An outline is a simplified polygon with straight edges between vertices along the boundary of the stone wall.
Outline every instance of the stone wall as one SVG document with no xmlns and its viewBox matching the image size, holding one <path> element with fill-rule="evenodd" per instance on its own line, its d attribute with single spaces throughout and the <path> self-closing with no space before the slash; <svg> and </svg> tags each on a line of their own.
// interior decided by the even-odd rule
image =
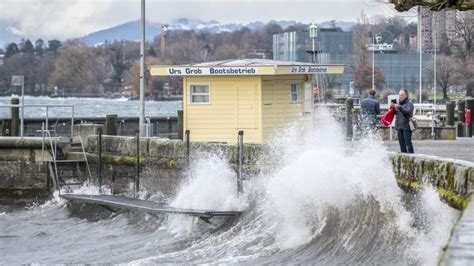
<svg viewBox="0 0 474 266">
<path fill-rule="evenodd" d="M 186 142 L 178 140 L 166 140 L 154 138 L 141 138 L 139 145 L 139 155 L 137 158 L 137 142 L 135 137 L 102 136 L 102 145 L 103 183 L 111 187 L 113 193 L 119 193 L 130 192 L 134 179 L 137 175 L 136 165 L 138 161 L 141 167 L 140 178 L 140 187 L 149 192 L 159 192 L 168 197 L 174 196 L 180 184 L 183 180 L 185 176 L 188 163 L 195 159 L 196 156 L 202 153 L 208 153 L 221 154 L 235 170 L 237 169 L 238 159 L 238 149 L 237 145 L 231 145 L 216 143 L 190 143 L 189 150 L 189 158 Z M 245 171 L 254 173 L 257 169 L 256 164 L 259 158 L 263 153 L 262 145 L 250 144 L 245 144 L 244 157 Z M 89 163 L 97 174 L 98 152 L 98 136 L 91 136 L 87 138 L 86 146 L 86 150 L 89 154 Z"/>
<path fill-rule="evenodd" d="M 186 173 L 187 165 L 202 153 L 218 153 L 228 160 L 230 166 L 237 170 L 238 156 L 238 146 L 215 143 L 190 143 L 189 150 L 189 158 L 186 142 L 175 140 L 166 140 L 154 138 L 141 138 L 139 146 L 140 153 L 137 158 L 137 143 L 135 138 L 131 137 L 103 136 L 102 149 L 102 168 L 103 184 L 109 186 L 113 193 L 130 193 L 133 187 L 134 180 L 137 175 L 137 161 L 140 166 L 140 181 L 142 189 L 152 192 L 160 192 L 167 197 L 173 196 Z M 439 158 L 419 155 L 406 155 L 390 153 L 395 175 L 400 186 L 405 189 L 416 190 L 420 189 L 423 183 L 430 182 L 451 206 L 461 209 L 465 208 L 469 196 L 474 190 L 474 163 Z M 41 139 L 27 140 L 10 139 L 6 141 L 0 138 L 0 188 L 47 188 L 47 165 L 41 162 Z M 244 150 L 244 171 L 248 176 L 264 170 L 267 166 L 258 164 L 260 158 L 266 154 L 264 146 L 256 144 L 246 144 Z M 97 184 L 98 168 L 98 154 L 97 136 L 88 136 L 86 143 L 86 149 L 93 180 Z M 68 156 L 69 143 L 62 141 L 59 145 L 64 154 Z"/>
<path fill-rule="evenodd" d="M 470 195 L 474 192 L 474 163 L 465 161 L 445 159 L 433 156 L 413 155 L 391 153 L 391 159 L 396 178 L 398 183 L 402 188 L 414 191 L 418 190 L 425 184 L 429 183 L 435 188 L 442 198 L 446 200 L 448 204 L 458 209 L 465 209 L 468 204 Z"/>
</svg>

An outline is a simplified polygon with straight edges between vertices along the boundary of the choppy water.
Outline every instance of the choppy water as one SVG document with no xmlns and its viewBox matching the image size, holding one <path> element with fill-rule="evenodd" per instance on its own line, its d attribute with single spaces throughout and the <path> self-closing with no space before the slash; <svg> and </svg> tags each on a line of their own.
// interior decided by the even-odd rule
<svg viewBox="0 0 474 266">
<path fill-rule="evenodd" d="M 116 114 L 120 117 L 139 117 L 139 101 L 128 101 L 124 98 L 120 99 L 82 98 L 59 98 L 39 97 L 25 96 L 25 105 L 74 105 L 74 115 L 77 117 L 104 117 L 108 114 Z M 145 116 L 177 116 L 177 110 L 182 110 L 182 101 L 145 101 Z M 38 117 L 46 117 L 46 107 L 25 107 L 25 117 L 31 118 Z M 63 107 L 50 107 L 49 112 L 49 117 L 71 117 L 71 108 Z M 0 118 L 11 116 L 9 107 L 0 107 Z M 11 104 L 11 97 L 0 97 L 0 106 Z"/>
<path fill-rule="evenodd" d="M 381 142 L 372 138 L 349 144 L 344 140 L 343 131 L 324 111 L 313 120 L 296 124 L 276 138 L 272 145 L 272 152 L 260 161 L 265 165 L 271 165 L 257 177 L 245 181 L 243 196 L 235 197 L 235 174 L 219 154 L 198 154 L 177 196 L 171 200 L 171 205 L 184 208 L 238 209 L 245 210 L 241 217 L 228 221 L 217 221 L 210 225 L 196 218 L 168 215 L 155 216 L 135 213 L 113 213 L 97 208 L 88 208 L 76 205 L 68 209 L 63 201 L 56 198 L 42 205 L 25 208 L 2 207 L 0 211 L 0 252 L 3 264 L 34 263 L 117 263 L 144 264 L 171 263 L 262 264 L 356 264 L 435 265 L 442 248 L 459 213 L 442 203 L 434 190 L 429 188 L 416 195 L 406 195 L 397 187 L 386 151 Z M 81 190 L 96 192 L 94 187 Z"/>
</svg>

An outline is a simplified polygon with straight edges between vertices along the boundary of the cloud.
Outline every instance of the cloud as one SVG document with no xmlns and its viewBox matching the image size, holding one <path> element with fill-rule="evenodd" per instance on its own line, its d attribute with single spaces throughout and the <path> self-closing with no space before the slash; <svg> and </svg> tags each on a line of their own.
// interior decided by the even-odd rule
<svg viewBox="0 0 474 266">
<path fill-rule="evenodd" d="M 362 10 L 369 16 L 380 14 L 387 16 L 397 14 L 392 6 L 377 0 L 146 0 L 146 18 L 153 22 L 171 22 L 177 18 L 185 17 L 207 21 L 216 20 L 222 23 L 247 23 L 255 21 L 267 22 L 271 20 L 294 20 L 306 23 L 313 22 L 320 22 L 334 19 L 337 20 L 354 21 L 359 17 Z M 0 0 L 0 21 L 7 21 L 12 29 L 23 36 L 63 39 L 82 36 L 89 33 L 140 18 L 140 0 Z"/>
<path fill-rule="evenodd" d="M 26 36 L 41 36 L 53 38 L 61 37 L 66 38 L 77 36 L 89 31 L 97 30 L 98 24 L 96 21 L 100 21 L 98 17 L 103 16 L 111 7 L 113 0 L 102 0 L 98 1 L 86 0 L 77 1 L 55 0 L 39 1 L 41 0 L 1 0 L 0 7 L 0 20 L 10 22 L 16 33 Z"/>
</svg>

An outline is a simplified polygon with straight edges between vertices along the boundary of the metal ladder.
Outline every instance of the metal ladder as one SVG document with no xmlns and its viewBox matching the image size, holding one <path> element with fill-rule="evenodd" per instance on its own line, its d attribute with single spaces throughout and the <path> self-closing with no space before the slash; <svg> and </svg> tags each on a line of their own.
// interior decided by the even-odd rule
<svg viewBox="0 0 474 266">
<path fill-rule="evenodd" d="M 61 189 L 64 188 L 69 192 L 75 187 L 82 186 L 86 180 L 80 169 L 80 164 L 85 162 L 88 176 L 87 179 L 90 180 L 92 179 L 90 170 L 82 139 L 79 135 L 80 146 L 85 160 L 58 160 L 57 140 L 58 138 L 55 130 L 50 130 L 42 128 L 40 131 L 42 134 L 42 162 L 48 163 L 48 169 L 52 183 L 53 188 L 61 193 Z M 45 160 L 44 155 L 46 151 L 51 153 L 52 160 Z M 46 141 L 48 141 L 50 150 L 47 149 Z"/>
</svg>

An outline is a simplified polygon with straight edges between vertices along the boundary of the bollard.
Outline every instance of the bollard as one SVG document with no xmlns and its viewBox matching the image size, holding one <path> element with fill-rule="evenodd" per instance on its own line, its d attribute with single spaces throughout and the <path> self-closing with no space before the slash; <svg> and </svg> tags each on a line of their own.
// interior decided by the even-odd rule
<svg viewBox="0 0 474 266">
<path fill-rule="evenodd" d="M 117 120 L 118 116 L 116 115 L 106 115 L 105 130 L 105 135 L 117 135 Z"/>
<path fill-rule="evenodd" d="M 455 113 L 454 115 L 455 109 L 455 102 L 453 101 L 451 101 L 446 104 L 446 125 L 449 126 L 454 126 L 454 121 Z"/>
<path fill-rule="evenodd" d="M 463 100 L 459 100 L 458 103 L 458 111 L 457 120 L 458 122 L 462 122 L 462 123 L 464 122 L 465 114 L 465 101 Z"/>
<path fill-rule="evenodd" d="M 465 133 L 464 127 L 464 123 L 462 122 L 457 122 L 457 137 L 464 137 L 464 131 Z"/>
<path fill-rule="evenodd" d="M 190 148 L 190 130 L 186 130 L 185 132 L 186 138 L 186 163 L 189 164 L 189 160 Z"/>
<path fill-rule="evenodd" d="M 353 123 L 352 119 L 353 115 L 353 100 L 352 98 L 348 98 L 347 100 L 346 98 L 346 134 L 347 139 L 352 139 L 353 135 Z"/>
<path fill-rule="evenodd" d="M 102 128 L 99 128 L 98 131 L 98 170 L 97 168 L 98 174 L 97 173 L 98 178 L 99 188 L 99 193 L 103 192 L 102 191 L 102 132 Z"/>
<path fill-rule="evenodd" d="M 242 130 L 238 132 L 238 154 L 239 158 L 238 169 L 237 188 L 237 195 L 238 195 L 243 192 L 242 180 L 243 180 L 243 150 L 244 146 L 243 141 L 244 130 L 243 132 Z"/>
<path fill-rule="evenodd" d="M 19 127 L 20 123 L 19 112 L 19 107 L 11 107 L 11 118 L 12 116 L 11 127 L 10 136 L 19 136 L 19 131 L 20 131 Z M 11 104 L 14 105 L 19 105 L 19 98 L 14 98 L 16 97 L 12 98 L 11 99 Z"/>
<path fill-rule="evenodd" d="M 178 139 L 183 140 L 183 129 L 184 131 L 183 124 L 183 110 L 179 110 L 177 111 L 178 115 Z"/>
<path fill-rule="evenodd" d="M 467 125 L 468 129 L 468 131 L 467 129 L 468 135 L 465 137 L 472 137 L 473 133 L 474 121 L 474 98 L 470 98 L 472 99 L 466 99 L 465 102 L 465 113 L 470 113 L 470 115 L 469 117 L 465 117 L 466 120 L 469 120 L 469 124 Z"/>
<path fill-rule="evenodd" d="M 136 177 L 135 181 L 134 194 L 135 198 L 138 198 L 139 194 L 140 180 L 140 172 L 141 168 L 140 161 L 140 137 L 139 130 L 137 130 L 135 131 L 136 135 Z"/>
</svg>

